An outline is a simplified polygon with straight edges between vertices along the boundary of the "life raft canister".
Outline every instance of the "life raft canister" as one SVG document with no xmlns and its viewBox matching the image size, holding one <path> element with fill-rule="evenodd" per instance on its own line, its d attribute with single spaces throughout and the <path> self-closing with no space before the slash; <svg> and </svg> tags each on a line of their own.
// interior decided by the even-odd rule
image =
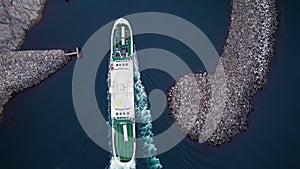
<svg viewBox="0 0 300 169">
<path fill-rule="evenodd" d="M 114 66 L 112 62 L 110 65 L 110 70 L 113 70 L 114 68 Z"/>
</svg>

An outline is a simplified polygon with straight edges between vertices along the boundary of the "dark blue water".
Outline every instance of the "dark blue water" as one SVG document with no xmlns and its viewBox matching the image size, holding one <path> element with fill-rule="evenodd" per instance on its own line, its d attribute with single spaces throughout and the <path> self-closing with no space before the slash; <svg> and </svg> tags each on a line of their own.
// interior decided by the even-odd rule
<svg viewBox="0 0 300 169">
<path fill-rule="evenodd" d="M 216 148 L 209 147 L 205 144 L 200 145 L 186 139 L 169 151 L 158 156 L 164 168 L 227 169 L 287 169 L 300 168 L 299 157 L 300 138 L 299 134 L 300 120 L 298 101 L 299 72 L 297 68 L 299 59 L 297 51 L 299 38 L 300 23 L 296 12 L 300 2 L 283 0 L 278 3 L 280 15 L 280 25 L 277 37 L 276 57 L 272 60 L 268 83 L 263 91 L 258 92 L 253 100 L 254 110 L 250 115 L 248 131 L 237 136 L 231 142 Z M 73 70 L 76 59 L 74 57 L 70 64 L 38 86 L 20 93 L 9 102 L 5 107 L 4 117 L 0 120 L 0 169 L 43 169 L 82 169 L 105 168 L 109 162 L 109 153 L 100 148 L 90 140 L 81 128 L 73 108 L 71 87 Z M 49 0 L 46 5 L 43 20 L 33 27 L 27 35 L 22 49 L 41 49 L 64 48 L 72 49 L 76 46 L 82 46 L 89 37 L 102 26 L 108 22 L 122 16 L 138 12 L 153 11 L 173 14 L 188 20 L 200 28 L 210 39 L 220 54 L 226 35 L 229 22 L 229 0 L 195 1 L 147 0 L 127 1 L 86 1 L 72 0 L 68 3 L 62 0 Z M 189 62 L 198 63 L 191 66 L 193 71 L 204 69 L 202 63 L 196 60 L 188 60 L 187 57 L 192 58 L 195 54 L 178 41 L 166 37 L 155 35 L 141 35 L 134 38 L 138 50 L 151 47 L 157 47 L 172 51 Z M 156 87 L 165 90 L 175 81 L 169 75 L 153 70 L 142 71 L 142 79 L 148 93 Z M 160 133 L 173 122 L 167 117 L 167 109 L 164 114 L 153 123 L 154 133 Z M 138 160 L 137 168 L 145 168 L 144 160 Z M 98 78 L 95 83 L 100 83 L 105 80 Z M 99 90 L 98 94 L 107 90 L 103 87 Z M 99 68 L 98 73 L 103 69 Z M 102 97 L 98 95 L 98 99 Z"/>
</svg>

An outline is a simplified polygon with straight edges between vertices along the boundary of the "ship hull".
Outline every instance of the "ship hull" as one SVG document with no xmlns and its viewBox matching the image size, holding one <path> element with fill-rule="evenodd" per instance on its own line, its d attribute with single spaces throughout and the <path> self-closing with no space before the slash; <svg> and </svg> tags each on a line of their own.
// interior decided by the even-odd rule
<svg viewBox="0 0 300 169">
<path fill-rule="evenodd" d="M 115 22 L 112 30 L 111 39 L 111 53 L 109 69 L 110 69 L 111 83 L 109 90 L 111 97 L 111 114 L 112 136 L 112 145 L 113 153 L 114 157 L 119 165 L 125 167 L 130 167 L 134 163 L 135 151 L 136 147 L 135 120 L 134 92 L 133 48 L 132 30 L 130 25 L 128 21 L 122 18 L 120 18 Z"/>
</svg>

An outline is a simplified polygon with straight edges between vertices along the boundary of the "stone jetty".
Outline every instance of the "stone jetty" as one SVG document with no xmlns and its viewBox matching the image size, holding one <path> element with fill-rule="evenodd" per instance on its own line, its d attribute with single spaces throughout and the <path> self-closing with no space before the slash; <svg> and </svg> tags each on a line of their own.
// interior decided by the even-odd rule
<svg viewBox="0 0 300 169">
<path fill-rule="evenodd" d="M 19 92 L 27 88 L 38 84 L 47 77 L 61 68 L 70 60 L 70 56 L 66 56 L 64 50 L 29 50 L 27 51 L 16 51 L 4 52 L 0 53 L 0 78 L 1 76 L 0 85 L 0 101 L 1 105 L 5 105 L 11 97 L 13 93 Z M 0 106 L 0 110 L 4 110 L 2 106 Z"/>
<path fill-rule="evenodd" d="M 275 0 L 231 0 L 231 8 L 229 32 L 221 55 L 215 71 L 211 74 L 204 72 L 197 72 L 184 75 L 177 80 L 176 84 L 169 89 L 168 96 L 169 101 L 170 115 L 180 127 L 182 131 L 186 133 L 189 138 L 199 143 L 206 142 L 213 146 L 217 146 L 230 141 L 234 135 L 247 130 L 247 119 L 252 107 L 250 103 L 251 99 L 256 91 L 263 88 L 267 80 L 266 76 L 269 70 L 270 59 L 274 56 L 275 34 L 277 27 L 277 13 Z M 192 83 L 194 81 L 198 82 L 196 84 Z M 193 89 L 193 93 L 189 91 Z"/>
<path fill-rule="evenodd" d="M 35 50 L 19 51 L 27 30 L 42 18 L 42 11 L 46 0 L 1 0 L 0 3 L 0 115 L 3 111 L 3 106 L 7 103 L 14 93 L 19 92 L 29 87 L 36 85 L 53 73 L 61 68 L 70 60 L 70 56 L 65 55 L 64 51 L 59 49 L 55 50 Z"/>
</svg>

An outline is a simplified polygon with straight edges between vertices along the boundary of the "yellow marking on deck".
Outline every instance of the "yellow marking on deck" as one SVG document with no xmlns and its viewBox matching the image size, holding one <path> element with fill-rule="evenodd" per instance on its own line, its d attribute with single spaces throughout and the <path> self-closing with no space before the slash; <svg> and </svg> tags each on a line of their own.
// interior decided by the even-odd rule
<svg viewBox="0 0 300 169">
<path fill-rule="evenodd" d="M 117 99 L 115 100 L 115 104 L 118 108 L 121 104 L 121 100 L 120 99 Z"/>
</svg>

